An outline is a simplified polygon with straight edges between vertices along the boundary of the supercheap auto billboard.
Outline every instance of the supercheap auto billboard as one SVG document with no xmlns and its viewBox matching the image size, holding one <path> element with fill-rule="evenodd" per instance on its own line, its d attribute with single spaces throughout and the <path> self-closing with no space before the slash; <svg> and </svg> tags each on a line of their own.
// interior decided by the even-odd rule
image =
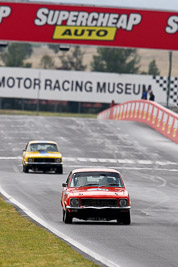
<svg viewBox="0 0 178 267">
<path fill-rule="evenodd" d="M 73 71 L 51 70 L 20 68 L 1 67 L 0 76 L 0 97 L 19 98 L 67 101 L 88 102 L 111 103 L 113 99 L 117 103 L 122 103 L 128 101 L 141 99 L 142 91 L 145 90 L 152 90 L 155 95 L 155 101 L 161 104 L 166 104 L 167 77 L 146 75 L 125 74 L 90 72 Z M 178 105 L 178 93 L 177 89 L 178 81 L 178 77 L 171 77 L 170 100 L 170 105 Z"/>
<path fill-rule="evenodd" d="M 130 9 L 89 6 L 51 4 L 16 2 L 0 2 L 0 40 L 4 41 L 27 42 L 65 44 L 102 46 L 123 47 L 150 48 L 157 49 L 178 50 L 178 12 L 172 12 L 149 10 Z"/>
</svg>

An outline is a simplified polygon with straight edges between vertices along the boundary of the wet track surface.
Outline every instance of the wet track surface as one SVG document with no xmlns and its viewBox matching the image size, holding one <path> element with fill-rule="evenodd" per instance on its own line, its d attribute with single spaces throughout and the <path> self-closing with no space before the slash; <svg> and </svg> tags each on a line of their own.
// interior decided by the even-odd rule
<svg viewBox="0 0 178 267">
<path fill-rule="evenodd" d="M 22 116 L 10 116 L 0 115 L 0 188 L 15 200 L 22 204 L 36 216 L 67 237 L 77 242 L 80 248 L 84 247 L 100 256 L 108 266 L 136 267 L 143 266 L 161 267 L 178 266 L 177 248 L 178 242 L 178 146 L 147 126 L 135 122 L 117 121 L 103 121 L 95 119 L 38 117 Z M 65 225 L 62 221 L 62 210 L 60 205 L 61 185 L 65 181 L 70 170 L 80 167 L 103 167 L 117 168 L 122 173 L 126 187 L 130 194 L 132 202 L 131 218 L 133 223 L 129 226 L 117 225 L 116 221 L 106 222 L 99 222 L 74 220 L 73 225 Z M 22 151 L 28 141 L 37 139 L 54 140 L 59 144 L 64 160 L 64 174 L 42 173 L 23 173 L 21 162 Z"/>
</svg>

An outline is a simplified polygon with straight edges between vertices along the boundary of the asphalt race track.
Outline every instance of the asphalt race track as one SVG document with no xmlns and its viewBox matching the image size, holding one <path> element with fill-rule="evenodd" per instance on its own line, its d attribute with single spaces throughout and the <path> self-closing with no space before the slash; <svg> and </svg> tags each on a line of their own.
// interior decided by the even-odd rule
<svg viewBox="0 0 178 267">
<path fill-rule="evenodd" d="M 178 267 L 178 255 L 177 251 L 178 245 L 178 145 L 167 139 L 144 124 L 124 121 L 105 121 L 94 119 L 29 116 L 12 116 L 0 115 L 0 191 L 12 202 L 19 205 L 27 214 L 37 220 L 55 233 L 94 258 L 100 261 L 101 265 L 127 267 Z M 132 217 L 132 225 L 117 225 L 116 221 L 106 222 L 99 222 L 74 220 L 72 225 L 65 225 L 62 221 L 62 210 L 60 205 L 61 185 L 65 181 L 70 170 L 79 167 L 102 167 L 100 166 L 114 168 L 121 171 L 132 201 L 131 219 Z M 64 174 L 22 172 L 21 157 L 23 149 L 28 141 L 35 139 L 55 140 L 59 145 L 64 159 Z"/>
</svg>

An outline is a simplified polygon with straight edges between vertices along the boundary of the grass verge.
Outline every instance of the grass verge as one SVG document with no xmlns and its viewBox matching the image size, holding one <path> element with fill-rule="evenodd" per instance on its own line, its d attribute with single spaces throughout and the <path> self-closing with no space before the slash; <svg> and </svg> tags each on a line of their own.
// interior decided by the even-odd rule
<svg viewBox="0 0 178 267">
<path fill-rule="evenodd" d="M 7 115 L 20 115 L 37 116 L 52 116 L 57 117 L 55 116 L 62 117 L 77 117 L 92 118 L 96 118 L 97 116 L 97 114 L 81 113 L 66 113 L 44 112 L 28 111 L 14 110 L 10 110 L 0 109 L 0 114 Z"/>
<path fill-rule="evenodd" d="M 37 225 L 21 215 L 17 212 L 15 208 L 7 203 L 0 196 L 0 266 L 4 267 L 15 266 L 24 267 L 28 266 L 29 267 L 33 266 L 38 267 L 42 266 L 45 267 L 59 267 L 57 266 L 64 267 L 76 267 L 97 267 L 98 265 L 91 261 L 86 259 L 80 254 L 74 250 L 68 245 L 57 237 L 49 232 L 45 229 Z"/>
</svg>

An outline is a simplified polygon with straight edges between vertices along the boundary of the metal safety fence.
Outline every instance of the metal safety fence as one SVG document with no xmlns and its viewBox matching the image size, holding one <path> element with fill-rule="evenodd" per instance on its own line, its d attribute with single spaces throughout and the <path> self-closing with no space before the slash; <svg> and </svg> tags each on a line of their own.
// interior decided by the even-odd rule
<svg viewBox="0 0 178 267">
<path fill-rule="evenodd" d="M 99 113 L 97 116 L 98 119 L 122 120 L 138 121 L 139 122 L 148 124 L 150 126 L 163 135 L 170 139 L 176 143 L 178 143 L 178 114 L 175 113 L 168 109 L 167 109 L 159 104 L 152 101 L 142 100 L 138 100 L 136 101 L 130 101 L 120 104 L 114 106 Z"/>
</svg>

